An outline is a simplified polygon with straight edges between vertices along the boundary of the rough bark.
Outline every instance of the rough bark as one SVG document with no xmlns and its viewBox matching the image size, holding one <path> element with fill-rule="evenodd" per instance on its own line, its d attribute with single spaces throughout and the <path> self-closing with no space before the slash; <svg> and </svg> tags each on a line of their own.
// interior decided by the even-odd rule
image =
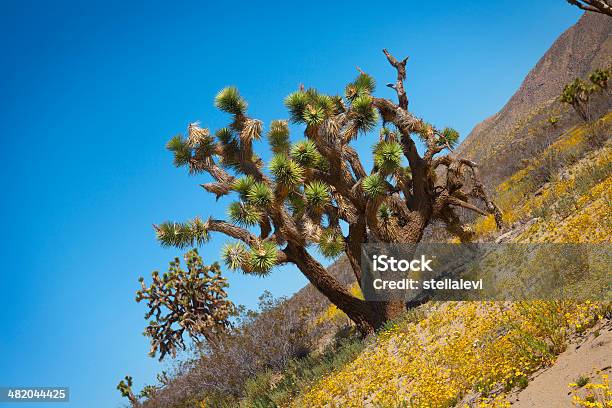
<svg viewBox="0 0 612 408">
<path fill-rule="evenodd" d="M 316 288 L 351 319 L 362 333 L 366 334 L 371 333 L 379 327 L 384 321 L 376 312 L 370 303 L 355 297 L 342 285 L 332 276 L 328 273 L 326 269 L 307 252 L 305 248 L 291 244 L 289 244 L 285 250 L 288 257 L 300 270 L 308 279 L 312 285 Z"/>
<path fill-rule="evenodd" d="M 568 3 L 574 5 L 583 10 L 588 11 L 595 12 L 607 15 L 612 17 L 612 2 L 609 0 L 567 0 Z"/>
</svg>

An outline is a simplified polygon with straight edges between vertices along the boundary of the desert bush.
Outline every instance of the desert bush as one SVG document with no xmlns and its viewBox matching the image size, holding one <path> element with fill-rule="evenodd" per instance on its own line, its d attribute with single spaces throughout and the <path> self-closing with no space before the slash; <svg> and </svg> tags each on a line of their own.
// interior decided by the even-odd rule
<svg viewBox="0 0 612 408">
<path fill-rule="evenodd" d="M 589 378 L 581 377 L 574 383 L 569 384 L 573 391 L 571 391 L 573 404 L 578 407 L 607 407 L 612 406 L 612 392 L 609 383 L 609 375 L 604 373 L 600 373 L 601 377 L 600 382 L 590 382 Z M 579 390 L 583 388 L 584 392 L 580 393 Z"/>
<path fill-rule="evenodd" d="M 560 167 L 560 159 L 556 156 L 546 156 L 533 171 L 531 175 L 532 181 L 533 179 L 536 185 L 541 185 L 548 182 L 552 181 L 557 172 Z"/>
<path fill-rule="evenodd" d="M 590 74 L 588 82 L 578 78 L 565 86 L 560 97 L 560 101 L 572 106 L 578 115 L 586 122 L 590 121 L 592 117 L 590 102 L 592 94 L 606 92 L 608 88 L 608 82 L 611 71 L 610 69 L 597 69 Z"/>
<path fill-rule="evenodd" d="M 603 120 L 598 120 L 587 124 L 586 142 L 593 148 L 601 148 L 610 137 L 612 133 L 612 127 L 610 123 Z"/>
<path fill-rule="evenodd" d="M 552 127 L 556 127 L 557 124 L 559 120 L 559 117 L 557 116 L 551 116 L 547 119 L 547 123 Z"/>
<path fill-rule="evenodd" d="M 177 257 L 170 263 L 169 270 L 161 275 L 156 270 L 152 275 L 152 283 L 147 286 L 143 277 L 139 278 L 141 289 L 136 292 L 136 302 L 146 301 L 148 310 L 144 316 L 149 321 L 144 333 L 151 341 L 150 355 L 155 356 L 159 351 L 161 361 L 167 353 L 175 357 L 177 350 L 185 348 L 184 336 L 185 332 L 195 341 L 206 338 L 226 329 L 230 324 L 230 319 L 236 313 L 234 304 L 227 298 L 227 280 L 222 276 L 219 264 L 205 265 L 196 248 L 187 252 L 184 257 L 187 268 L 183 270 Z"/>
<path fill-rule="evenodd" d="M 583 387 L 587 384 L 589 383 L 589 377 L 582 375 L 577 378 L 575 383 L 578 388 Z"/>
<path fill-rule="evenodd" d="M 531 213 L 531 216 L 535 218 L 541 218 L 546 220 L 549 219 L 552 214 L 552 211 L 549 206 L 541 206 L 533 209 Z"/>
<path fill-rule="evenodd" d="M 294 359 L 306 356 L 311 351 L 312 341 L 318 330 L 309 327 L 307 321 L 310 311 L 304 308 L 287 307 L 287 302 L 285 298 L 275 299 L 267 292 L 260 297 L 259 308 L 257 312 L 242 308 L 234 328 L 211 337 L 199 345 L 193 345 L 193 355 L 189 360 L 176 363 L 173 379 L 168 385 L 159 390 L 154 398 L 145 402 L 145 407 L 189 406 L 194 401 L 206 401 L 206 406 L 217 407 L 234 406 L 244 393 L 247 381 L 271 370 L 281 369 Z M 252 390 L 254 384 L 249 383 Z"/>
<path fill-rule="evenodd" d="M 575 176 L 575 193 L 579 195 L 583 194 L 612 174 L 612 163 L 607 162 L 602 165 L 597 165 L 591 164 L 587 166 Z"/>
<path fill-rule="evenodd" d="M 327 346 L 323 353 L 312 353 L 305 357 L 291 360 L 287 366 L 276 376 L 269 371 L 264 372 L 252 379 L 248 380 L 245 389 L 245 397 L 241 402 L 241 407 L 249 408 L 257 406 L 274 408 L 278 406 L 284 406 L 309 388 L 317 381 L 330 373 L 338 371 L 355 358 L 364 348 L 367 342 L 360 337 L 354 335 L 347 338 L 343 338 Z"/>
</svg>

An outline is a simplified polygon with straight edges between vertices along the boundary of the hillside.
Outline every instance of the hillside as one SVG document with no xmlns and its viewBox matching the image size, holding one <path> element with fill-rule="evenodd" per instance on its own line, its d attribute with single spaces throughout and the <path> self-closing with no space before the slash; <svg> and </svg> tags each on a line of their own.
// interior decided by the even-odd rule
<svg viewBox="0 0 612 408">
<path fill-rule="evenodd" d="M 562 106 L 557 99 L 565 85 L 577 77 L 583 78 L 594 69 L 612 66 L 612 27 L 607 16 L 591 13 L 585 13 L 576 24 L 564 32 L 554 43 L 528 74 L 519 88 L 500 111 L 476 125 L 458 149 L 459 153 L 482 164 L 482 172 L 487 185 L 495 185 L 501 180 L 514 172 L 521 160 L 530 158 L 544 145 L 555 139 L 566 130 L 578 123 L 579 119 L 567 106 Z M 592 104 L 596 117 L 610 108 L 610 99 L 604 99 Z M 551 116 L 560 116 L 555 128 L 545 132 L 541 129 Z"/>
<path fill-rule="evenodd" d="M 267 406 L 324 407 L 377 407 L 462 406 L 477 407 L 540 406 L 590 406 L 588 396 L 594 390 L 604 389 L 612 357 L 605 347 L 610 341 L 610 305 L 606 303 L 534 302 L 508 304 L 484 303 L 426 304 L 413 311 L 368 342 L 362 352 L 331 372 L 325 371 L 313 383 L 309 376 L 292 374 L 300 393 L 290 398 L 273 382 L 262 380 L 261 389 L 277 391 Z M 609 140 L 612 127 L 611 96 L 605 92 L 590 102 L 594 116 L 602 119 L 583 124 L 572 110 L 557 101 L 563 86 L 577 77 L 586 77 L 594 69 L 607 66 L 612 62 L 612 26 L 599 16 L 584 15 L 579 22 L 560 37 L 529 74 L 521 87 L 500 112 L 477 126 L 458 150 L 483 164 L 483 170 L 510 227 L 501 233 L 496 230 L 492 217 L 476 219 L 473 227 L 479 240 L 521 242 L 608 242 L 612 232 L 612 145 Z M 338 319 L 338 311 L 332 306 L 323 315 L 325 319 Z M 587 387 L 569 385 L 581 377 L 587 378 Z M 559 119 L 553 127 L 547 122 L 550 116 Z M 493 149 L 483 148 L 490 143 Z"/>
<path fill-rule="evenodd" d="M 526 301 L 513 303 L 495 302 L 458 302 L 428 303 L 411 312 L 379 335 L 355 360 L 314 385 L 292 406 L 392 407 L 415 406 L 507 407 L 521 399 L 541 402 L 544 391 L 549 405 L 518 405 L 572 407 L 572 395 L 582 398 L 587 391 L 568 385 L 581 376 L 594 380 L 611 372 L 612 354 L 601 346 L 608 343 L 612 328 L 610 302 Z M 515 174 L 499 185 L 497 192 L 499 197 L 513 197 L 513 201 L 506 204 L 507 213 L 516 227 L 505 234 L 511 242 L 609 242 L 612 235 L 612 143 L 609 138 L 612 133 L 612 112 L 599 121 L 605 130 L 608 141 L 603 147 L 593 149 L 588 143 L 589 124 L 571 129 L 545 151 L 543 156 L 550 154 L 560 155 L 579 146 L 584 157 L 574 163 L 558 170 L 552 181 L 545 183 L 537 194 L 520 191 L 530 177 L 537 173 L 537 166 L 532 166 Z M 475 225 L 481 237 L 496 238 L 499 234 L 490 227 L 492 220 L 481 219 Z M 588 340 L 594 351 L 579 358 L 571 356 Z M 541 376 L 558 385 L 553 387 L 535 380 Z M 585 367 L 580 361 L 590 361 L 597 366 Z M 558 384 L 569 377 L 564 387 L 560 392 Z M 562 362 L 568 360 L 563 367 L 556 364 L 558 359 Z M 602 332 L 606 335 L 593 342 Z"/>
</svg>

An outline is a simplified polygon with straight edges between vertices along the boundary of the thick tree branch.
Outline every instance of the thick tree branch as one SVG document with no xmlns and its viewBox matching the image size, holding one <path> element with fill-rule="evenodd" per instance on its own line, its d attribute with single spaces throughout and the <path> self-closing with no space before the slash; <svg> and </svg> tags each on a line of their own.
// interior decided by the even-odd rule
<svg viewBox="0 0 612 408">
<path fill-rule="evenodd" d="M 359 179 L 363 178 L 367 176 L 367 174 L 363 166 L 355 149 L 349 146 L 344 146 L 343 150 L 344 156 L 347 161 L 350 165 L 353 172 L 356 178 Z"/>
<path fill-rule="evenodd" d="M 470 242 L 474 236 L 474 232 L 469 228 L 463 224 L 452 208 L 446 207 L 440 215 L 440 217 L 445 224 L 448 231 L 459 238 L 461 242 Z"/>
<path fill-rule="evenodd" d="M 447 200 L 450 205 L 459 206 L 473 211 L 485 216 L 490 214 L 485 211 L 481 209 L 476 206 L 452 196 L 447 198 Z"/>
<path fill-rule="evenodd" d="M 408 99 L 404 87 L 403 82 L 406 78 L 406 64 L 409 57 L 407 57 L 401 61 L 399 61 L 394 57 L 385 49 L 383 49 L 383 52 L 386 56 L 389 62 L 397 71 L 397 78 L 395 84 L 388 84 L 388 86 L 395 90 L 398 96 L 399 107 L 405 110 L 409 109 L 408 108 Z"/>
<path fill-rule="evenodd" d="M 235 225 L 222 220 L 214 219 L 209 219 L 207 222 L 207 230 L 210 231 L 219 232 L 231 237 L 239 240 L 243 242 L 249 246 L 254 246 L 259 243 L 259 239 L 254 235 L 244 228 Z"/>
<path fill-rule="evenodd" d="M 207 222 L 207 227 L 208 231 L 220 232 L 228 236 L 241 241 L 248 245 L 250 247 L 256 247 L 261 241 L 259 238 L 252 234 L 247 230 L 243 228 L 227 222 L 223 220 L 213 219 L 209 219 Z M 287 263 L 287 259 L 285 253 L 280 250 L 277 253 L 277 264 Z"/>
<path fill-rule="evenodd" d="M 497 206 L 488 196 L 482 183 L 478 166 L 475 162 L 465 159 L 460 159 L 460 162 L 470 168 L 472 172 L 472 176 L 471 178 L 474 186 L 472 191 L 472 195 L 484 201 L 485 204 L 489 213 L 494 215 L 495 221 L 498 228 L 502 228 L 504 224 L 502 217 L 502 212 Z"/>
<path fill-rule="evenodd" d="M 358 219 L 358 221 L 349 225 L 349 232 L 346 241 L 346 254 L 354 273 L 357 282 L 361 285 L 361 278 L 362 274 L 361 265 L 361 248 L 363 243 L 367 242 L 367 223 L 363 216 Z"/>
<path fill-rule="evenodd" d="M 567 0 L 568 4 L 574 5 L 583 10 L 588 11 L 595 12 L 612 16 L 612 2 L 608 0 Z"/>
</svg>

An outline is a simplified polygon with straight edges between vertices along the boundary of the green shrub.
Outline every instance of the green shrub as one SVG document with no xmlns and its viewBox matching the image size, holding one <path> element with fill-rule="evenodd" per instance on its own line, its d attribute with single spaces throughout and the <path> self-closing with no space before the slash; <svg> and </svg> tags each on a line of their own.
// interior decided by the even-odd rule
<svg viewBox="0 0 612 408">
<path fill-rule="evenodd" d="M 589 383 L 589 377 L 582 375 L 578 377 L 575 382 L 578 387 L 583 387 L 587 384 Z"/>
<path fill-rule="evenodd" d="M 339 370 L 354 359 L 365 347 L 365 341 L 358 337 L 354 336 L 349 338 L 340 339 L 337 343 L 329 345 L 322 353 L 312 353 L 302 358 L 297 358 L 289 361 L 287 365 L 277 375 L 276 381 L 272 381 L 274 375 L 269 372 L 264 372 L 247 381 L 245 388 L 245 395 L 240 404 L 244 407 L 254 407 L 265 402 L 270 405 L 259 405 L 263 408 L 283 406 L 303 392 L 318 380 L 332 372 Z"/>
</svg>

